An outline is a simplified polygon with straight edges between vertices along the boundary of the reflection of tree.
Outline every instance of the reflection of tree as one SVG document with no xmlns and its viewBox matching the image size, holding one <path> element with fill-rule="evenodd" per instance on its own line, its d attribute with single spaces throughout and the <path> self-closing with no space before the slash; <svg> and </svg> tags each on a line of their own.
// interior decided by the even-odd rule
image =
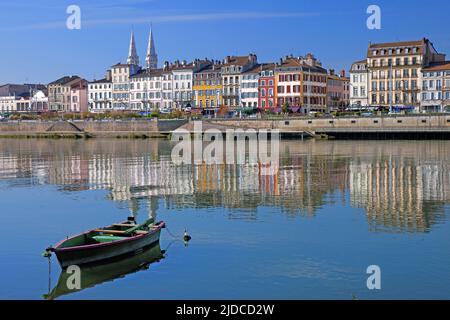
<svg viewBox="0 0 450 320">
<path fill-rule="evenodd" d="M 24 184 L 55 184 L 65 191 L 76 191 L 88 189 L 106 189 L 110 191 L 107 199 L 128 202 L 131 214 L 137 214 L 139 207 L 147 207 L 149 216 L 157 215 L 159 199 L 163 198 L 168 207 L 173 209 L 194 208 L 228 208 L 227 214 L 230 219 L 257 219 L 257 207 L 280 207 L 284 214 L 291 216 L 313 216 L 319 208 L 335 203 L 337 196 L 345 204 L 347 194 L 350 198 L 350 205 L 364 209 L 367 214 L 370 230 L 406 230 L 416 232 L 425 232 L 442 219 L 443 206 L 450 201 L 450 178 L 446 160 L 450 146 L 440 142 L 399 142 L 393 143 L 373 141 L 344 142 L 340 141 L 307 142 L 287 141 L 281 143 L 281 156 L 280 169 L 275 176 L 263 176 L 258 165 L 195 165 L 176 166 L 171 163 L 170 156 L 172 144 L 166 141 L 116 140 L 63 141 L 43 140 L 21 140 L 13 144 L 1 144 L 0 149 L 0 178 Z"/>
</svg>

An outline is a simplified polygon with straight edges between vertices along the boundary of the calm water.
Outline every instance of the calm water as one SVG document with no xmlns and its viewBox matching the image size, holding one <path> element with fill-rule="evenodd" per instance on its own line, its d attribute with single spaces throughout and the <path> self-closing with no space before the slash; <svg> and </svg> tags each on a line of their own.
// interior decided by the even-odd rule
<svg viewBox="0 0 450 320">
<path fill-rule="evenodd" d="M 55 257 L 52 258 L 50 280 L 47 260 L 40 256 L 44 248 L 70 235 L 123 220 L 132 213 L 140 222 L 150 215 L 167 222 L 168 228 L 161 235 L 161 249 L 167 250 L 163 259 L 150 263 L 149 267 L 136 272 L 139 262 L 129 261 L 91 272 L 111 276 L 96 280 L 101 283 L 81 291 L 61 296 L 60 299 L 249 299 L 253 298 L 284 299 L 351 299 L 354 294 L 361 299 L 439 298 L 450 299 L 450 142 L 428 141 L 286 141 L 281 144 L 282 166 L 275 177 L 262 177 L 257 166 L 174 166 L 170 160 L 171 143 L 166 141 L 130 140 L 91 140 L 87 141 L 47 140 L 0 140 L 0 199 L 2 226 L 0 249 L 0 299 L 42 299 L 49 289 L 57 286 L 61 271 Z M 366 268 L 374 263 L 382 269 L 382 291 L 369 291 L 366 286 Z M 180 238 L 186 227 L 194 238 L 187 246 L 172 237 Z"/>
</svg>

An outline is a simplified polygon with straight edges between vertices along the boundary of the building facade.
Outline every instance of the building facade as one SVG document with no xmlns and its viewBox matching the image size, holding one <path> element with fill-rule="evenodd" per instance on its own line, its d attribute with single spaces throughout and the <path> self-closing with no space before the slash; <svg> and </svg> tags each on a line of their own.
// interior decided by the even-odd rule
<svg viewBox="0 0 450 320">
<path fill-rule="evenodd" d="M 70 107 L 69 112 L 79 113 L 82 112 L 88 112 L 88 83 L 86 80 L 82 79 L 83 80 L 71 86 L 70 97 Z"/>
<path fill-rule="evenodd" d="M 339 75 L 336 75 L 334 70 L 330 70 L 327 79 L 327 105 L 328 111 L 332 111 L 340 109 L 344 109 L 349 106 L 350 102 L 350 95 L 349 91 L 350 85 L 350 79 L 346 75 L 344 70 L 341 71 Z"/>
<path fill-rule="evenodd" d="M 445 62 L 437 63 L 433 63 L 422 70 L 422 86 L 421 109 L 422 112 L 450 112 L 450 60 Z"/>
<path fill-rule="evenodd" d="M 119 63 L 111 67 L 112 87 L 112 106 L 114 110 L 131 110 L 130 97 L 130 77 L 140 71 L 140 66 L 129 64 L 123 64 Z"/>
<path fill-rule="evenodd" d="M 240 92 L 241 86 L 240 84 L 241 74 L 255 67 L 257 63 L 257 56 L 254 54 L 250 54 L 247 56 L 228 56 L 224 59 L 223 64 L 221 68 L 222 82 L 223 88 L 223 98 L 224 106 L 229 109 L 234 110 L 241 106 L 240 96 Z"/>
<path fill-rule="evenodd" d="M 104 79 L 99 80 L 95 80 L 88 83 L 88 101 L 89 111 L 99 113 L 107 112 L 112 110 L 112 83 L 110 75 L 110 70 Z"/>
<path fill-rule="evenodd" d="M 257 63 L 254 67 L 244 72 L 240 76 L 240 95 L 241 107 L 246 108 L 258 108 L 258 96 L 259 86 L 260 67 Z"/>
<path fill-rule="evenodd" d="M 362 60 L 353 63 L 350 70 L 350 106 L 361 107 L 366 107 L 369 105 L 368 100 L 368 80 L 369 78 L 367 64 L 367 60 Z"/>
<path fill-rule="evenodd" d="M 289 56 L 282 58 L 275 68 L 276 82 L 277 107 L 281 108 L 286 105 L 290 107 L 293 111 L 301 110 L 301 112 L 307 113 L 312 111 L 325 112 L 327 108 L 327 70 L 323 68 L 320 62 L 310 53 L 305 57 L 297 57 Z"/>
<path fill-rule="evenodd" d="M 210 65 L 195 73 L 194 72 L 193 90 L 193 94 L 194 106 L 201 109 L 215 111 L 223 104 L 223 99 L 222 95 L 223 89 L 222 83 L 221 68 L 222 67 L 219 61 L 213 61 Z"/>
<path fill-rule="evenodd" d="M 145 69 L 130 77 L 131 108 L 134 110 L 146 111 L 147 112 L 161 110 L 163 99 L 162 90 L 163 74 L 162 69 L 153 69 Z"/>
<path fill-rule="evenodd" d="M 276 92 L 275 77 L 275 64 L 271 63 L 266 64 L 260 64 L 260 70 L 258 82 L 258 108 L 262 110 L 273 110 L 276 106 L 277 96 Z"/>
<path fill-rule="evenodd" d="M 422 39 L 418 41 L 413 41 L 389 43 L 369 44 L 368 51 L 367 60 L 369 72 L 369 103 L 371 106 L 388 108 L 395 110 L 419 111 L 420 102 L 421 78 L 422 69 L 434 62 L 441 62 L 445 60 L 445 55 L 438 53 L 431 42 L 427 39 Z"/>
<path fill-rule="evenodd" d="M 87 96 L 87 89 L 86 80 L 83 79 L 77 76 L 66 76 L 59 79 L 48 84 L 48 99 L 49 111 L 58 112 L 72 112 L 73 109 L 87 109 L 87 98 L 85 101 L 83 93 L 78 92 L 78 90 L 86 90 L 86 98 Z M 77 97 L 72 98 L 72 94 L 76 95 Z M 82 98 L 80 102 L 76 100 L 79 98 Z M 81 102 L 84 105 L 80 105 Z M 78 102 L 73 102 L 74 100 Z"/>
</svg>

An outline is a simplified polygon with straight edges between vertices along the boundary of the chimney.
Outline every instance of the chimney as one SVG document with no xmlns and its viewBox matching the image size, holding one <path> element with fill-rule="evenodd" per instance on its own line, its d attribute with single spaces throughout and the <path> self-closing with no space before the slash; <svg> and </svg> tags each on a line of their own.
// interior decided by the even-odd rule
<svg viewBox="0 0 450 320">
<path fill-rule="evenodd" d="M 345 70 L 341 70 L 340 72 L 340 76 L 341 78 L 345 78 L 346 74 L 346 71 Z"/>
<path fill-rule="evenodd" d="M 105 74 L 105 78 L 107 81 L 111 81 L 111 70 L 107 70 Z"/>
<path fill-rule="evenodd" d="M 334 69 L 330 69 L 329 72 L 330 75 L 333 76 L 335 75 L 335 70 Z"/>
</svg>

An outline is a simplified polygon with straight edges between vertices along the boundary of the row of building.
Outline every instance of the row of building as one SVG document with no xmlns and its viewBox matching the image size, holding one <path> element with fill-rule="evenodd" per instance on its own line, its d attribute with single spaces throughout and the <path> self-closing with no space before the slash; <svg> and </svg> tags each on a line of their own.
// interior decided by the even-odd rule
<svg viewBox="0 0 450 320">
<path fill-rule="evenodd" d="M 141 68 L 133 32 L 131 36 L 127 61 L 113 65 L 106 73 L 104 79 L 88 81 L 78 76 L 65 76 L 33 91 L 31 87 L 19 94 L 10 90 L 5 94 L 0 86 L 0 113 L 11 112 L 103 112 L 115 110 L 134 111 L 172 110 L 176 109 L 197 108 L 214 114 L 222 107 L 230 111 L 249 109 L 271 110 L 280 113 L 287 105 L 292 112 L 308 113 L 312 111 L 328 113 L 338 109 L 353 108 L 385 108 L 391 111 L 438 112 L 450 111 L 450 62 L 445 61 L 445 55 L 438 52 L 427 38 L 416 41 L 374 44 L 369 45 L 366 59 L 352 63 L 349 79 L 344 70 L 336 74 L 334 70 L 327 70 L 313 54 L 297 57 L 289 54 L 276 62 L 260 63 L 254 53 L 244 56 L 228 56 L 221 60 L 207 59 L 196 59 L 190 62 L 184 61 L 165 62 L 159 68 L 152 30 L 150 32 L 144 67 Z"/>
<path fill-rule="evenodd" d="M 373 44 L 369 45 L 366 59 L 353 63 L 350 72 L 350 104 L 354 106 L 379 106 L 387 108 L 394 112 L 400 110 L 420 112 L 450 112 L 450 61 L 445 61 L 445 54 L 439 53 L 428 39 L 424 39 L 404 42 Z"/>
</svg>

